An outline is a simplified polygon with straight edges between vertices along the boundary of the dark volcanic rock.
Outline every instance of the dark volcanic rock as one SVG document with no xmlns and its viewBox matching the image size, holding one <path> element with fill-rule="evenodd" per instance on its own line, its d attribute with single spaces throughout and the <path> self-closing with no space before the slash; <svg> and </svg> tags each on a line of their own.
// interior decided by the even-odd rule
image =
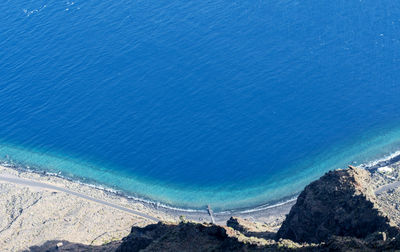
<svg viewBox="0 0 400 252">
<path fill-rule="evenodd" d="M 390 238 L 398 234 L 398 230 L 378 207 L 374 193 L 372 189 L 368 184 L 370 180 L 370 175 L 368 171 L 358 168 L 350 167 L 350 169 L 330 171 L 318 180 L 307 186 L 297 199 L 297 203 L 293 206 L 289 214 L 279 230 L 277 234 L 277 238 L 283 238 L 292 240 L 298 242 L 309 242 L 318 243 L 324 241 L 328 241 L 331 236 L 345 236 L 359 238 L 363 238 L 375 232 L 386 232 Z"/>
<path fill-rule="evenodd" d="M 299 244 L 288 240 L 275 241 L 271 239 L 267 240 L 255 237 L 246 237 L 242 234 L 228 227 L 211 224 L 204 224 L 188 222 L 182 222 L 178 224 L 170 223 L 160 223 L 149 225 L 143 228 L 133 227 L 131 233 L 123 239 L 122 243 L 116 251 L 123 252 L 150 251 L 179 251 L 183 252 L 210 251 L 216 252 L 221 251 L 244 251 L 248 252 L 255 251 L 290 251 L 294 250 L 303 251 L 320 251 L 316 245 Z"/>
<path fill-rule="evenodd" d="M 235 217 L 232 216 L 227 222 L 227 226 L 232 228 L 240 232 L 244 233 L 248 232 L 248 228 L 242 223 L 244 221 L 241 218 Z"/>
<path fill-rule="evenodd" d="M 149 225 L 143 228 L 137 227 L 133 227 L 130 235 L 124 238 L 122 243 L 117 251 L 122 252 L 128 252 L 137 251 L 145 249 L 145 251 L 242 251 L 245 246 L 236 239 L 228 236 L 226 229 L 220 226 L 193 223 L 189 223 L 171 224 L 161 223 Z"/>
<path fill-rule="evenodd" d="M 399 251 L 400 245 L 400 236 L 393 237 L 387 240 L 384 232 L 377 232 L 370 235 L 365 239 L 359 239 L 354 237 L 350 237 L 332 236 L 328 241 L 321 244 L 318 251 L 336 251 L 340 252 L 355 251 L 365 252 L 382 251 Z"/>
</svg>

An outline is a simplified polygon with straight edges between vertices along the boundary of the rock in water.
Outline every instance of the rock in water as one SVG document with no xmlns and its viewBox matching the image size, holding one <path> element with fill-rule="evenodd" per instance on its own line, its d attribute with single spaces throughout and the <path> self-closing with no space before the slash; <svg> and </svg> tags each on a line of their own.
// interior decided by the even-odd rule
<svg viewBox="0 0 400 252">
<path fill-rule="evenodd" d="M 391 238 L 399 233 L 397 228 L 379 208 L 373 189 L 369 186 L 370 174 L 367 170 L 351 167 L 347 169 L 331 171 L 327 173 L 318 180 L 310 184 L 303 190 L 277 234 L 277 238 L 283 238 L 292 240 L 298 242 L 310 242 L 317 243 L 328 240 L 331 236 L 349 236 L 359 238 L 363 238 L 375 232 L 386 232 Z"/>
</svg>

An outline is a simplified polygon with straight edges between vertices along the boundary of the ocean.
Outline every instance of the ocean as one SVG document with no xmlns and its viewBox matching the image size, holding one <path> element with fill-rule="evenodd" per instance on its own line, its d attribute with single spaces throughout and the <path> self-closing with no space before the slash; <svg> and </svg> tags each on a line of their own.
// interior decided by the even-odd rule
<svg viewBox="0 0 400 252">
<path fill-rule="evenodd" d="M 65 1 L 60 0 L 10 1 L 0 2 L 0 160 L 39 171 L 54 172 L 66 177 L 115 189 L 127 194 L 183 208 L 203 208 L 208 204 L 217 210 L 251 207 L 279 201 L 297 194 L 308 183 L 330 169 L 344 168 L 349 164 L 363 164 L 400 150 L 400 1 L 345 0 L 331 1 L 262 0 L 250 1 L 181 1 L 121 0 L 109 1 L 87 0 Z"/>
</svg>

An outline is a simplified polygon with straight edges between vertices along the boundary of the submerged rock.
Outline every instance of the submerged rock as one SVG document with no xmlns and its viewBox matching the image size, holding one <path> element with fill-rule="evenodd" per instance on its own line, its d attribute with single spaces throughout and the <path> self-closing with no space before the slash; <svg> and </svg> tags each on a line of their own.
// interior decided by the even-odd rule
<svg viewBox="0 0 400 252">
<path fill-rule="evenodd" d="M 370 175 L 368 171 L 350 166 L 350 169 L 331 171 L 327 173 L 318 180 L 311 183 L 303 190 L 277 234 L 277 238 L 283 238 L 292 240 L 298 242 L 309 242 L 318 243 L 329 240 L 333 236 L 343 236 L 358 238 L 364 238 L 376 232 L 385 232 L 389 237 L 393 237 L 399 233 L 397 228 L 382 211 L 379 207 L 373 190 L 369 185 L 370 179 Z M 358 240 L 353 239 L 352 242 L 357 244 Z"/>
</svg>

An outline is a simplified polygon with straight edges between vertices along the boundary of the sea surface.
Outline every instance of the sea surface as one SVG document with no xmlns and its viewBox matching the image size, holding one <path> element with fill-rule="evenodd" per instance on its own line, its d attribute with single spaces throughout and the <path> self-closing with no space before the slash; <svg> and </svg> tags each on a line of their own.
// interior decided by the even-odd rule
<svg viewBox="0 0 400 252">
<path fill-rule="evenodd" d="M 0 2 L 0 160 L 34 169 L 58 173 L 63 176 L 116 189 L 128 194 L 183 208 L 203 208 L 208 204 L 218 210 L 247 207 L 276 202 L 296 194 L 308 183 L 330 169 L 343 168 L 348 164 L 362 164 L 400 150 L 400 1 L 347 0 L 329 1 L 305 0 L 182 1 L 126 0 L 101 1 L 97 0 L 6 0 Z"/>
</svg>

